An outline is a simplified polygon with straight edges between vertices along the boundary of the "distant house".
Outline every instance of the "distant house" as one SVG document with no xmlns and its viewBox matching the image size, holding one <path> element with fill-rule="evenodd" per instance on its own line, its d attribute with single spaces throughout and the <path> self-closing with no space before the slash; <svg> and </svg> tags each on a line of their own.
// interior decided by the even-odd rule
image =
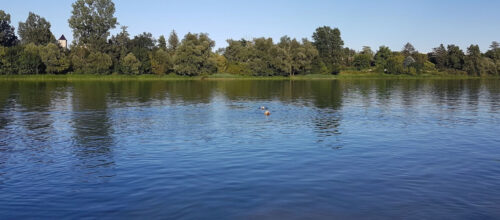
<svg viewBox="0 0 500 220">
<path fill-rule="evenodd" d="M 67 40 L 63 34 L 59 39 L 58 42 L 61 47 L 67 49 Z"/>
</svg>

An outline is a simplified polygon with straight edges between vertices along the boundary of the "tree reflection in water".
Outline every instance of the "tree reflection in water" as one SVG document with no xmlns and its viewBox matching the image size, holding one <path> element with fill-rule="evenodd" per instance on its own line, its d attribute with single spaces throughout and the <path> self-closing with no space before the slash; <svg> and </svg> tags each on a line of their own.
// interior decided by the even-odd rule
<svg viewBox="0 0 500 220">
<path fill-rule="evenodd" d="M 115 175 L 113 169 L 115 164 L 113 152 L 113 146 L 114 144 L 112 122 L 108 115 L 107 98 L 110 92 L 111 87 L 109 82 L 78 82 L 73 84 L 72 99 L 72 116 L 73 138 L 72 149 L 77 160 L 75 166 L 82 171 L 84 181 L 90 181 L 105 177 L 111 177 Z"/>
</svg>

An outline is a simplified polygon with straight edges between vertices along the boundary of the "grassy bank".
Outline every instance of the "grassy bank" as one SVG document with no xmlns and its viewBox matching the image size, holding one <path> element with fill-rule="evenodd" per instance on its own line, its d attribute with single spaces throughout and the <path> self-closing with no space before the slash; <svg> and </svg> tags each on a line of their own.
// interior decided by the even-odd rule
<svg viewBox="0 0 500 220">
<path fill-rule="evenodd" d="M 405 75 L 407 74 L 396 75 L 380 73 L 348 72 L 344 72 L 338 75 L 334 75 L 314 74 L 293 76 L 289 77 L 281 76 L 251 76 L 228 74 L 223 73 L 203 76 L 194 76 L 194 77 L 174 75 L 174 74 L 158 76 L 159 75 L 105 75 L 83 74 L 51 75 L 0 75 L 0 81 L 13 80 L 17 81 L 22 80 L 38 80 L 42 81 L 47 80 L 71 81 L 86 80 L 135 80 L 142 81 L 169 80 L 323 80 L 346 79 L 429 79 L 463 79 L 486 78 L 499 78 L 498 76 L 476 77 L 464 75 L 454 75 L 443 73 L 429 73 L 418 75 Z"/>
</svg>

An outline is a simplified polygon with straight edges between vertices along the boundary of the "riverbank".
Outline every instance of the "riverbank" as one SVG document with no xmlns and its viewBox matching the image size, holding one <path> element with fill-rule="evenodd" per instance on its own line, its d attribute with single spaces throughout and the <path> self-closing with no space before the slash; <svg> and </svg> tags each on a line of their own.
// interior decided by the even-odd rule
<svg viewBox="0 0 500 220">
<path fill-rule="evenodd" d="M 31 80 L 35 81 L 39 80 L 44 81 L 48 80 L 63 81 L 96 80 L 143 80 L 147 81 L 162 80 L 324 80 L 347 79 L 469 79 L 492 78 L 499 78 L 499 76 L 482 76 L 482 77 L 462 75 L 453 75 L 445 73 L 438 73 L 415 75 L 402 74 L 398 75 L 379 73 L 348 72 L 337 75 L 314 74 L 291 76 L 251 76 L 228 74 L 217 74 L 201 76 L 181 76 L 173 74 L 165 75 L 106 75 L 82 74 L 50 75 L 52 74 L 42 75 L 0 75 L 0 81 L 13 80 L 17 81 L 22 80 Z"/>
</svg>

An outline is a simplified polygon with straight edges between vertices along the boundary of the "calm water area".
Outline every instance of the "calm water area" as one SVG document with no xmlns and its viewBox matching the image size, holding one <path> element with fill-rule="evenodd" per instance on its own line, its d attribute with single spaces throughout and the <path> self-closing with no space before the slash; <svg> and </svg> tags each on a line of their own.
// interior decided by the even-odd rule
<svg viewBox="0 0 500 220">
<path fill-rule="evenodd" d="M 275 80 L 82 81 L 0 81 L 0 219 L 120 218 L 153 219 L 318 219 L 500 219 L 500 79 L 346 79 L 301 81 Z M 266 106 L 272 114 L 266 117 L 259 106 Z"/>
</svg>

